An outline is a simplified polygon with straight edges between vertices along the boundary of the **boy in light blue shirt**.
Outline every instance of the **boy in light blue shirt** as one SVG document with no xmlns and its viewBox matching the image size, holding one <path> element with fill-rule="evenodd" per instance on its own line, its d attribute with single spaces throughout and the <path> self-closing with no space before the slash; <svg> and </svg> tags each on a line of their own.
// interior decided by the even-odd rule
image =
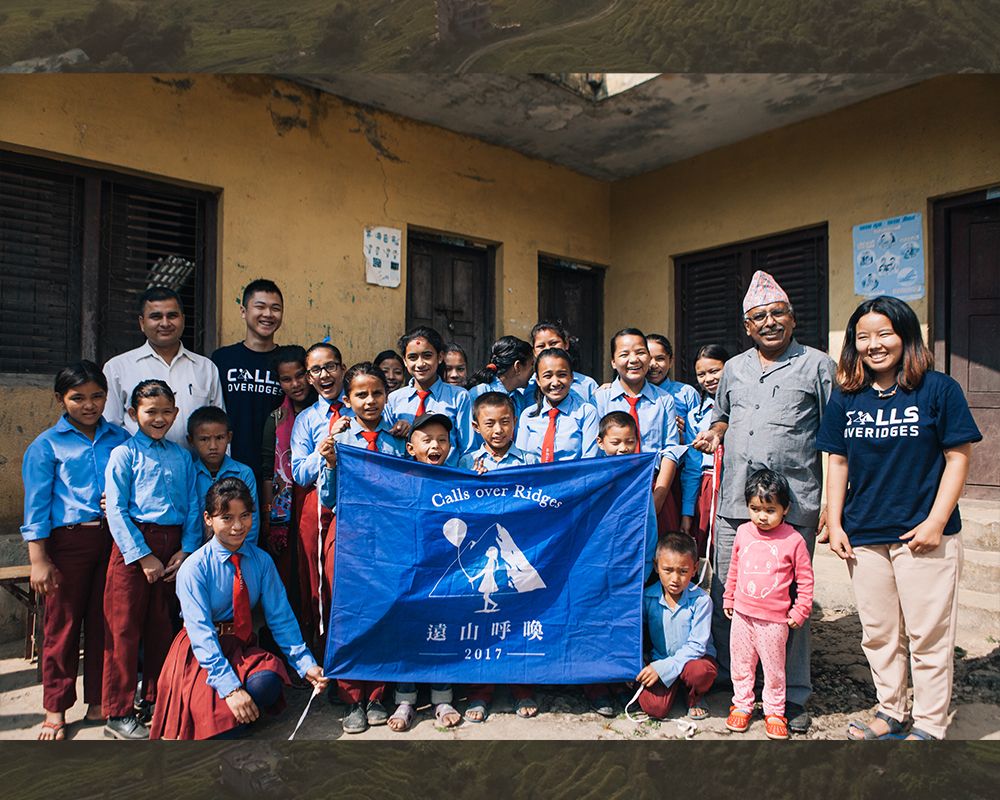
<svg viewBox="0 0 1000 800">
<path fill-rule="evenodd" d="M 645 590 L 643 597 L 643 608 L 650 649 L 646 665 L 635 678 L 644 688 L 638 699 L 641 709 L 652 719 L 666 718 L 677 694 L 684 687 L 687 691 L 688 717 L 694 720 L 704 719 L 710 714 L 702 699 L 710 689 L 718 672 L 711 634 L 712 602 L 707 592 L 691 582 L 697 571 L 698 559 L 696 541 L 686 534 L 670 532 L 659 537 L 655 553 L 655 568 L 659 581 Z"/>
<path fill-rule="evenodd" d="M 193 411 L 187 422 L 187 439 L 194 458 L 195 480 L 199 506 L 203 506 L 207 492 L 215 482 L 227 477 L 238 478 L 247 486 L 256 502 L 258 497 L 255 477 L 250 467 L 232 458 L 227 453 L 233 434 L 228 412 L 213 406 L 206 406 Z M 257 545 L 259 529 L 259 514 L 254 514 L 246 542 Z M 211 538 L 210 529 L 206 526 L 205 539 Z"/>
</svg>

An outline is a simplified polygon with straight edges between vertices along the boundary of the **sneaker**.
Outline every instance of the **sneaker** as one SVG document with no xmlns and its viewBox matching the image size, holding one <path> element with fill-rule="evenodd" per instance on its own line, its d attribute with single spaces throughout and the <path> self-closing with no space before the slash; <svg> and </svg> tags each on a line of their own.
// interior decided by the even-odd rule
<svg viewBox="0 0 1000 800">
<path fill-rule="evenodd" d="M 367 714 L 364 705 L 360 703 L 356 703 L 351 705 L 347 714 L 344 718 L 342 723 L 344 733 L 351 734 L 358 734 L 364 732 L 368 727 L 368 723 Z"/>
<path fill-rule="evenodd" d="M 807 733 L 811 724 L 811 718 L 809 714 L 803 706 L 793 703 L 786 703 L 786 714 L 788 730 L 794 733 L 801 734 Z"/>
<path fill-rule="evenodd" d="M 591 709 L 602 717 L 611 718 L 615 718 L 616 714 L 610 695 L 602 695 L 590 700 L 590 705 Z"/>
<path fill-rule="evenodd" d="M 735 706 L 731 706 L 730 711 L 725 724 L 728 729 L 736 733 L 745 733 L 748 729 L 750 725 L 752 713 L 749 711 L 737 709 Z"/>
<path fill-rule="evenodd" d="M 388 713 L 383 704 L 378 700 L 372 700 L 367 704 L 366 715 L 367 721 L 370 726 L 376 726 L 386 724 L 388 717 Z"/>
<path fill-rule="evenodd" d="M 104 736 L 121 740 L 147 740 L 150 736 L 147 728 L 141 724 L 135 715 L 130 715 L 123 717 L 110 717 L 104 728 Z"/>
</svg>

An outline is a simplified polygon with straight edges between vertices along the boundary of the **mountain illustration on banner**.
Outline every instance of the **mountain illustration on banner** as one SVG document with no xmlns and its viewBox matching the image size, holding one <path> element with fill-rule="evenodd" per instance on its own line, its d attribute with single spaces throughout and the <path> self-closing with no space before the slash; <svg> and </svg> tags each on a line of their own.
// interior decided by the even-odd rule
<svg viewBox="0 0 1000 800">
<path fill-rule="evenodd" d="M 523 593 L 545 588 L 546 584 L 507 530 L 497 522 L 476 538 L 469 536 L 466 522 L 453 517 L 443 525 L 443 535 L 456 548 L 456 555 L 429 593 L 428 597 L 470 597 L 480 593 L 485 601 L 480 613 L 492 613 L 500 608 L 493 599 L 494 595 Z"/>
</svg>

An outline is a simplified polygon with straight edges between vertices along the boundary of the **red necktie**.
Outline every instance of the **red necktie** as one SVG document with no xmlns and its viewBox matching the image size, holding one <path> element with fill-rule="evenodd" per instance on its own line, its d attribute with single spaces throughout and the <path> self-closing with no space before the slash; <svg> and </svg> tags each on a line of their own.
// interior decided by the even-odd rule
<svg viewBox="0 0 1000 800">
<path fill-rule="evenodd" d="M 330 415 L 328 425 L 328 433 L 332 432 L 332 428 L 335 422 L 340 419 L 341 415 L 340 412 L 344 405 L 339 401 L 335 401 L 330 404 L 331 414 Z"/>
<path fill-rule="evenodd" d="M 252 627 L 251 608 L 249 594 L 240 566 L 241 556 L 237 553 L 232 553 L 230 557 L 234 566 L 233 597 L 233 618 L 234 634 L 243 642 L 249 641 L 252 633 Z"/>
<path fill-rule="evenodd" d="M 376 441 L 380 431 L 361 431 L 361 435 L 367 442 L 367 451 L 377 451 Z"/>
<path fill-rule="evenodd" d="M 559 409 L 553 408 L 548 411 L 549 421 L 543 438 L 541 452 L 541 463 L 550 463 L 554 461 L 554 454 L 556 427 L 556 418 L 559 413 Z"/>
<path fill-rule="evenodd" d="M 417 389 L 417 394 L 419 398 L 419 402 L 416 411 L 415 418 L 423 415 L 426 413 L 425 408 L 425 399 L 432 393 L 428 390 L 421 390 Z"/>
<path fill-rule="evenodd" d="M 637 435 L 637 442 L 636 453 L 641 452 L 641 431 L 639 419 L 636 408 L 637 404 L 641 398 L 639 397 L 624 396 L 629 406 L 629 413 L 635 422 Z"/>
</svg>

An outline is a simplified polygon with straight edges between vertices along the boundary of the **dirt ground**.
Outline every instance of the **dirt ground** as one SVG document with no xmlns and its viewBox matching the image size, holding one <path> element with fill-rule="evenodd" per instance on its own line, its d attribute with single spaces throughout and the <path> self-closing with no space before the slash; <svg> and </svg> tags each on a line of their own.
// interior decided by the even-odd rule
<svg viewBox="0 0 1000 800">
<path fill-rule="evenodd" d="M 536 719 L 524 720 L 514 716 L 509 696 L 499 688 L 489 720 L 481 724 L 464 723 L 453 731 L 437 728 L 429 708 L 423 707 L 413 728 L 407 734 L 397 734 L 385 727 L 373 728 L 351 740 L 453 739 L 458 740 L 558 740 L 720 739 L 732 737 L 723 724 L 730 700 L 728 692 L 714 692 L 707 697 L 712 717 L 692 726 L 683 716 L 683 709 L 676 705 L 671 720 L 634 722 L 621 713 L 615 719 L 605 719 L 590 711 L 580 691 L 573 687 L 547 687 L 539 693 L 541 713 Z M 822 547 L 816 556 L 817 604 L 814 609 L 812 667 L 814 694 L 809 707 L 814 719 L 806 739 L 842 739 L 849 720 L 866 718 L 876 702 L 870 673 L 859 644 L 861 633 L 844 566 Z M 950 739 L 1000 739 L 1000 632 L 979 630 L 962 624 L 960 616 Z M 34 739 L 42 719 L 40 686 L 35 680 L 35 666 L 20 658 L 20 643 L 0 646 L 0 739 Z M 340 738 L 345 706 L 329 704 L 324 696 L 316 698 L 296 739 L 318 740 Z M 311 695 L 306 689 L 288 691 L 289 708 L 279 717 L 258 724 L 251 738 L 276 740 L 288 738 Z M 66 715 L 70 723 L 68 738 L 82 740 L 103 739 L 102 728 L 80 726 L 85 707 L 80 703 Z M 744 739 L 765 739 L 762 719 L 756 718 Z M 455 703 L 462 710 L 465 702 Z"/>
</svg>

